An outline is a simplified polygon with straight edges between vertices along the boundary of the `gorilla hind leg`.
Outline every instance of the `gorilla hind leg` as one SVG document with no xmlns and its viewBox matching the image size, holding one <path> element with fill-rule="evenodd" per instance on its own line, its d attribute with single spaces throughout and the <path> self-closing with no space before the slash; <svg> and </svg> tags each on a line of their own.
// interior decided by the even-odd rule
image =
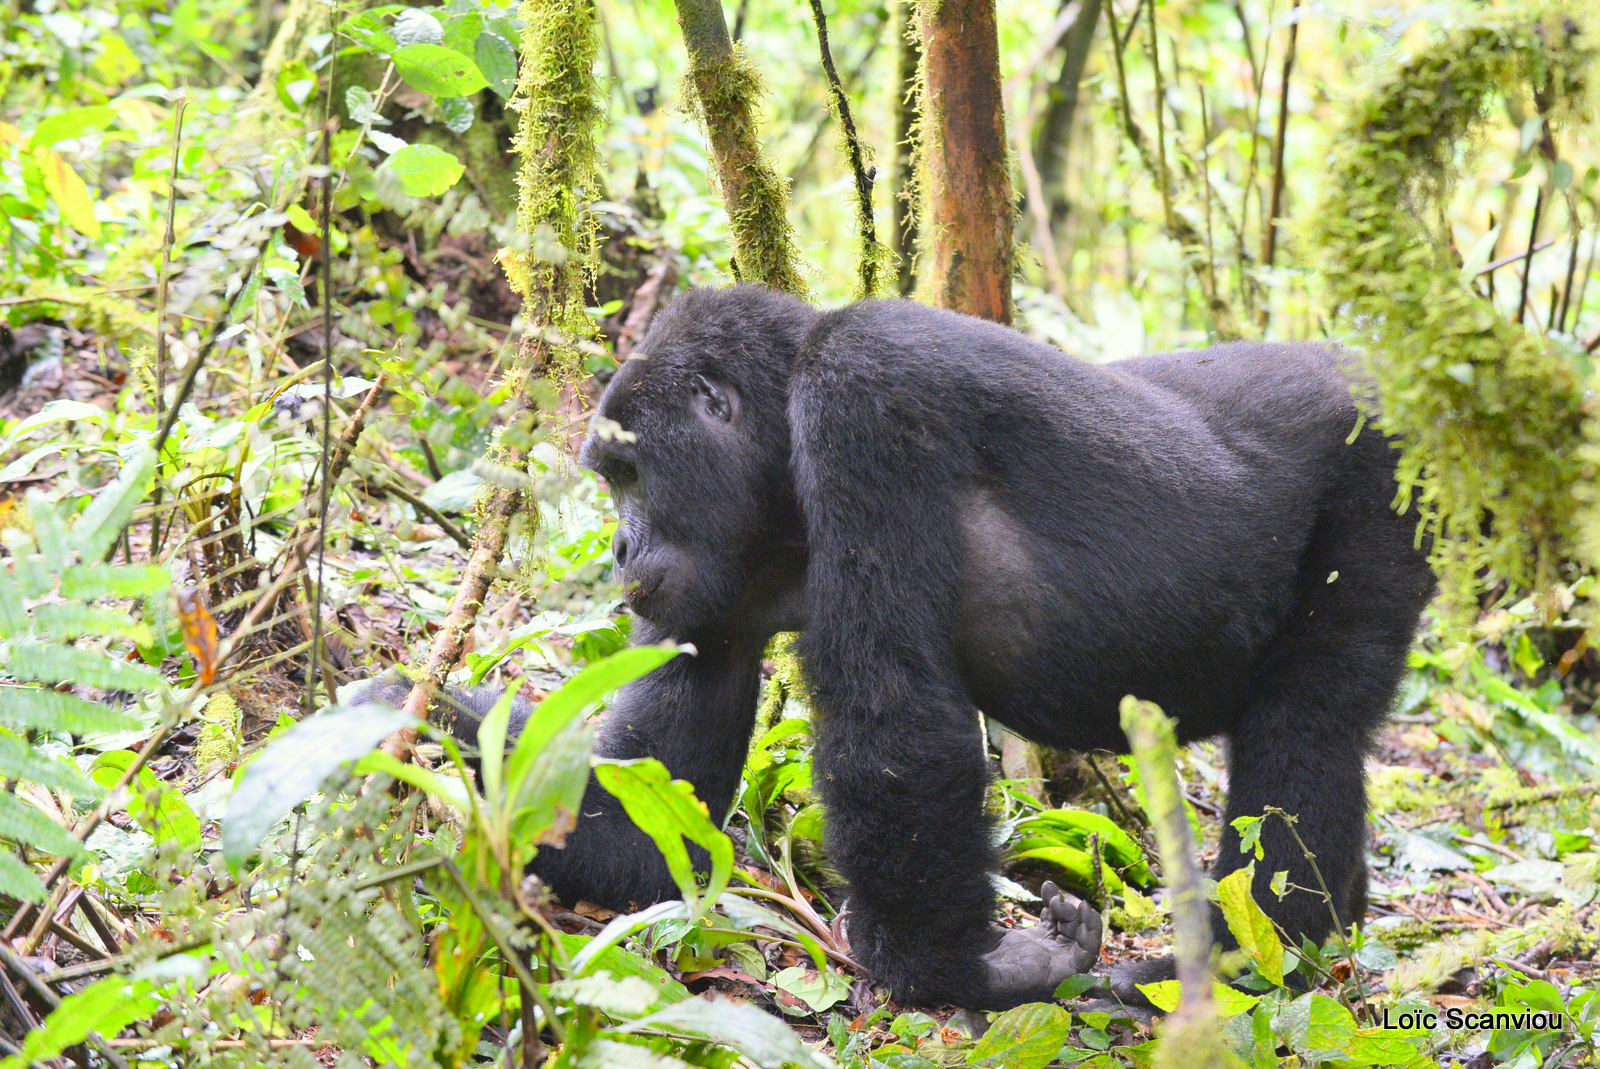
<svg viewBox="0 0 1600 1069">
<path fill-rule="evenodd" d="M 1365 493 L 1338 497 L 1320 519 L 1305 559 L 1293 610 L 1256 671 L 1246 709 L 1230 733 L 1230 789 L 1216 876 L 1220 878 L 1250 862 L 1252 855 L 1241 854 L 1234 819 L 1261 816 L 1271 806 L 1297 819 L 1293 828 L 1274 814 L 1263 824 L 1253 892 L 1262 909 L 1293 939 L 1323 940 L 1334 927 L 1360 922 L 1366 905 L 1366 800 L 1364 766 L 1372 738 L 1393 701 L 1420 613 L 1432 591 L 1433 575 L 1413 543 L 1414 524 L 1387 508 L 1393 482 L 1374 479 Z M 1280 901 L 1267 889 L 1274 873 L 1287 870 L 1294 889 Z"/>
</svg>

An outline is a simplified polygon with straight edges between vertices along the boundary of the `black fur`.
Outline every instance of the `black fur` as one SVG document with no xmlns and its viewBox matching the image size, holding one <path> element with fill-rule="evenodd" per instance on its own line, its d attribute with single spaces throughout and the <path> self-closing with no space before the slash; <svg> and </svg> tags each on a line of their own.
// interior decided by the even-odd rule
<svg viewBox="0 0 1600 1069">
<path fill-rule="evenodd" d="M 828 807 L 829 857 L 851 883 L 851 948 L 879 980 L 908 1002 L 998 1006 L 1008 994 L 987 989 L 980 959 L 996 945 L 986 767 L 975 711 L 1052 747 L 1125 749 L 1117 706 L 1126 693 L 1156 701 L 1179 720 L 1182 738 L 1230 737 L 1228 819 L 1275 805 L 1293 814 L 1348 922 L 1364 912 L 1364 755 L 1395 691 L 1419 615 L 1434 586 L 1410 520 L 1392 511 L 1394 454 L 1385 438 L 1359 423 L 1334 347 L 1247 343 L 1091 366 L 994 324 L 902 301 L 865 301 L 828 313 L 753 286 L 685 294 L 665 310 L 607 390 L 581 459 L 610 480 L 620 509 L 618 568 L 647 642 L 670 636 L 700 648 L 622 691 L 600 731 L 602 755 L 658 757 L 720 816 L 735 792 L 757 701 L 760 653 L 772 632 L 802 629 L 801 651 L 818 710 L 817 784 Z M 637 905 L 677 894 L 655 849 L 604 791 L 592 785 L 577 829 L 562 851 L 542 851 L 534 865 L 563 898 Z M 1277 901 L 1265 888 L 1274 870 L 1314 887 L 1309 867 L 1278 822 L 1267 824 L 1256 898 L 1291 935 L 1321 940 L 1331 929 L 1326 905 L 1304 892 Z M 1231 827 L 1222 842 L 1217 877 L 1244 863 Z"/>
</svg>

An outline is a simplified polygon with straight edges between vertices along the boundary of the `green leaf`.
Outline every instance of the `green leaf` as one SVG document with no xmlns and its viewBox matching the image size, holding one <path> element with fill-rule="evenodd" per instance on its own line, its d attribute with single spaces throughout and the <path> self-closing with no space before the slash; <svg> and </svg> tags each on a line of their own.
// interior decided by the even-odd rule
<svg viewBox="0 0 1600 1069">
<path fill-rule="evenodd" d="M 475 93 L 489 84 L 472 58 L 439 44 L 415 43 L 398 48 L 391 57 L 396 69 L 404 80 L 415 88 L 435 97 L 459 97 Z"/>
<path fill-rule="evenodd" d="M 695 797 L 692 784 L 671 778 L 665 766 L 653 758 L 626 762 L 609 762 L 596 765 L 594 772 L 600 783 L 621 801 L 629 817 L 654 840 L 694 917 L 698 917 L 706 903 L 715 901 L 731 876 L 734 854 L 731 840 L 710 821 L 706 806 Z M 711 856 L 711 868 L 704 903 L 699 896 L 695 876 L 684 837 L 705 848 Z"/>
<path fill-rule="evenodd" d="M 87 402 L 64 399 L 50 402 L 39 411 L 23 419 L 12 427 L 5 438 L 5 445 L 10 445 L 32 431 L 44 426 L 63 421 L 80 421 L 103 422 L 110 416 L 106 410 Z"/>
<path fill-rule="evenodd" d="M 83 179 L 62 157 L 46 148 L 35 149 L 35 159 L 39 166 L 46 190 L 59 209 L 62 219 L 79 232 L 92 239 L 98 239 L 101 234 L 101 225 L 94 211 L 94 199 Z"/>
<path fill-rule="evenodd" d="M 639 1016 L 649 1011 L 660 1001 L 658 992 L 650 983 L 636 976 L 612 977 L 608 972 L 600 971 L 593 975 L 555 982 L 548 987 L 548 995 L 557 1002 L 594 1007 L 613 1017 L 628 1018 Z"/>
<path fill-rule="evenodd" d="M 1271 921 L 1254 901 L 1250 891 L 1255 869 L 1253 863 L 1230 874 L 1218 882 L 1218 901 L 1228 926 L 1244 951 L 1249 954 L 1263 976 L 1279 987 L 1284 985 L 1283 949 Z"/>
<path fill-rule="evenodd" d="M 1220 1015 L 1225 1018 L 1235 1016 L 1253 1009 L 1260 1001 L 1259 997 L 1240 991 L 1218 981 L 1213 981 L 1212 995 Z M 1153 1005 L 1166 1012 L 1174 1012 L 1181 1001 L 1181 989 L 1179 980 L 1170 980 L 1137 985 L 1139 989 Z"/>
<path fill-rule="evenodd" d="M 410 196 L 423 197 L 439 195 L 453 187 L 465 171 L 464 165 L 451 153 L 431 145 L 412 144 L 396 150 L 377 170 L 390 172 L 396 176 L 403 192 Z"/>
<path fill-rule="evenodd" d="M 791 1064 L 807 1069 L 834 1069 L 833 1063 L 802 1043 L 797 1034 L 781 1021 L 747 1003 L 736 1003 L 720 996 L 708 999 L 696 998 L 677 1003 L 647 1017 L 620 1027 L 618 1031 L 631 1032 L 652 1029 L 679 1030 L 702 1036 L 733 1048 L 762 1069 L 780 1069 Z"/>
<path fill-rule="evenodd" d="M 1045 1003 L 1030 1003 L 1007 1011 L 997 1018 L 966 1058 L 969 1065 L 996 1067 L 1003 1069 L 1040 1069 L 1054 1059 L 1067 1037 L 1070 1027 L 1070 1015 L 1060 1007 Z"/>
<path fill-rule="evenodd" d="M 53 1059 L 68 1048 L 82 1042 L 92 1033 L 114 1035 L 129 1023 L 151 1016 L 158 1008 L 160 1000 L 154 993 L 150 982 L 112 975 L 96 982 L 76 994 L 65 997 L 40 1026 L 27 1034 L 20 1052 L 0 1062 L 0 1069 L 23 1069 L 32 1063 Z"/>
<path fill-rule="evenodd" d="M 172 842 L 184 850 L 197 851 L 202 846 L 201 826 L 197 817 L 182 795 L 173 787 L 157 779 L 148 767 L 142 767 L 130 785 L 126 808 L 127 814 L 158 842 Z M 114 787 L 137 759 L 137 755 L 127 749 L 102 753 L 91 766 L 90 774 L 96 783 L 109 790 Z"/>
<path fill-rule="evenodd" d="M 660 967 L 616 946 L 608 946 L 590 956 L 596 972 L 603 970 L 616 977 L 629 976 L 637 977 L 651 984 L 658 999 L 666 1003 L 679 1002 L 693 997 L 686 987 Z M 575 960 L 592 942 L 594 937 L 563 934 L 560 937 L 569 957 Z"/>
<path fill-rule="evenodd" d="M 476 117 L 476 106 L 470 98 L 460 97 L 440 97 L 437 101 L 441 118 L 445 126 L 453 133 L 459 135 L 466 133 L 474 124 Z"/>
<path fill-rule="evenodd" d="M 1357 1032 L 1357 1025 L 1349 1010 L 1330 997 L 1318 994 L 1309 994 L 1298 998 L 1279 1011 L 1278 1028 L 1290 1046 L 1301 1053 L 1325 1055 L 1342 1054 Z"/>
<path fill-rule="evenodd" d="M 49 854 L 60 856 L 81 856 L 84 852 L 82 845 L 72 834 L 40 810 L 9 792 L 0 791 L 0 837 L 27 844 Z"/>
<path fill-rule="evenodd" d="M 24 640 L 13 644 L 6 668 L 18 681 L 85 684 L 109 691 L 140 691 L 157 689 L 165 683 L 160 673 L 148 667 L 102 653 L 69 646 L 50 645 Z"/>
<path fill-rule="evenodd" d="M 466 809 L 470 804 L 467 794 L 469 788 L 461 779 L 436 772 L 416 764 L 401 761 L 381 750 L 374 750 L 358 761 L 352 770 L 354 775 L 363 776 L 375 773 L 385 774 L 435 796 L 446 802 Z"/>
<path fill-rule="evenodd" d="M 134 457 L 125 464 L 114 482 L 100 490 L 72 527 L 70 541 L 79 551 L 81 559 L 86 562 L 98 562 L 105 558 L 152 482 L 155 465 L 155 454 L 148 448 L 140 448 Z"/>
<path fill-rule="evenodd" d="M 19 900 L 29 902 L 39 902 L 49 896 L 41 881 L 29 866 L 9 851 L 0 851 L 0 893 Z"/>
<path fill-rule="evenodd" d="M 826 967 L 826 956 L 821 944 L 814 935 L 785 916 L 767 908 L 755 901 L 730 891 L 720 894 L 716 900 L 716 909 L 727 918 L 732 927 L 746 931 L 765 926 L 786 934 L 802 944 L 807 949 L 813 963 L 819 971 Z"/>
<path fill-rule="evenodd" d="M 508 823 L 512 840 L 518 844 L 561 845 L 575 825 L 589 777 L 589 766 L 595 731 L 594 725 L 581 721 L 570 724 L 535 755 L 531 763 L 518 779 L 516 792 L 507 803 L 512 807 Z"/>
<path fill-rule="evenodd" d="M 416 719 L 400 711 L 372 704 L 349 708 L 335 707 L 313 716 L 276 738 L 248 765 L 233 792 L 223 827 L 224 858 L 231 870 L 237 870 L 271 829 L 314 792 L 342 764 L 364 757 L 392 732 L 416 723 Z"/>
<path fill-rule="evenodd" d="M 103 105 L 70 108 L 43 118 L 36 127 L 28 143 L 30 149 L 50 146 L 62 141 L 78 138 L 91 130 L 107 127 L 116 121 L 116 112 L 112 107 Z"/>
<path fill-rule="evenodd" d="M 1055 990 L 1054 997 L 1061 1000 L 1073 1000 L 1095 985 L 1099 981 L 1095 976 L 1088 974 L 1077 974 L 1062 981 Z"/>
<path fill-rule="evenodd" d="M 88 600 L 104 597 L 129 598 L 161 593 L 170 585 L 170 577 L 165 567 L 153 564 L 124 566 L 101 563 L 86 563 L 70 567 L 61 575 L 60 590 L 63 597 Z"/>
<path fill-rule="evenodd" d="M 583 975 L 605 955 L 630 934 L 659 921 L 671 919 L 688 919 L 688 910 L 682 901 L 667 901 L 657 903 L 638 912 L 616 916 L 571 959 L 571 975 Z"/>
<path fill-rule="evenodd" d="M 773 975 L 772 983 L 800 999 L 814 1012 L 824 1011 L 849 997 L 851 988 L 849 982 L 837 972 L 827 968 L 812 970 L 799 966 L 790 966 Z M 780 1003 L 780 1009 L 789 1010 Z"/>
<path fill-rule="evenodd" d="M 495 33 L 486 31 L 479 36 L 473 49 L 477 65 L 492 90 L 503 99 L 510 99 L 514 91 L 517 74 L 516 48 L 506 38 Z"/>
<path fill-rule="evenodd" d="M 17 728 L 52 732 L 63 731 L 75 736 L 81 736 L 133 730 L 141 723 L 137 718 L 103 704 L 90 702 L 72 695 L 37 687 L 19 687 L 0 684 L 0 719 Z"/>
<path fill-rule="evenodd" d="M 576 717 L 593 707 L 609 694 L 624 685 L 647 674 L 679 654 L 683 648 L 667 646 L 639 646 L 627 649 L 590 665 L 569 680 L 556 692 L 547 696 L 530 714 L 506 763 L 505 775 L 508 793 L 518 793 L 537 754 Z"/>
</svg>

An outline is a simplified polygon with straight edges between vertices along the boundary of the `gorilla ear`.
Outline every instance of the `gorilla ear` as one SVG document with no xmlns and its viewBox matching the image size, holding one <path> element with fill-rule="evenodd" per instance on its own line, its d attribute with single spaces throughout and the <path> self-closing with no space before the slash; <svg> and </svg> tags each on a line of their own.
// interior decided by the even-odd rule
<svg viewBox="0 0 1600 1069">
<path fill-rule="evenodd" d="M 731 422 L 737 410 L 737 395 L 733 390 L 713 381 L 701 374 L 696 374 L 691 381 L 691 385 L 695 407 L 703 417 L 725 423 Z"/>
</svg>

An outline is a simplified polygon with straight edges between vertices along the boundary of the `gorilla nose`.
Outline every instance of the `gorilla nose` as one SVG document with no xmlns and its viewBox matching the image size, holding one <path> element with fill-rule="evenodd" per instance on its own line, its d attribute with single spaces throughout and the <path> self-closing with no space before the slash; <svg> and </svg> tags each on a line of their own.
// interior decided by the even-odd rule
<svg viewBox="0 0 1600 1069">
<path fill-rule="evenodd" d="M 612 545 L 613 558 L 615 567 L 619 569 L 624 569 L 633 553 L 633 540 L 620 528 L 614 533 Z"/>
</svg>

